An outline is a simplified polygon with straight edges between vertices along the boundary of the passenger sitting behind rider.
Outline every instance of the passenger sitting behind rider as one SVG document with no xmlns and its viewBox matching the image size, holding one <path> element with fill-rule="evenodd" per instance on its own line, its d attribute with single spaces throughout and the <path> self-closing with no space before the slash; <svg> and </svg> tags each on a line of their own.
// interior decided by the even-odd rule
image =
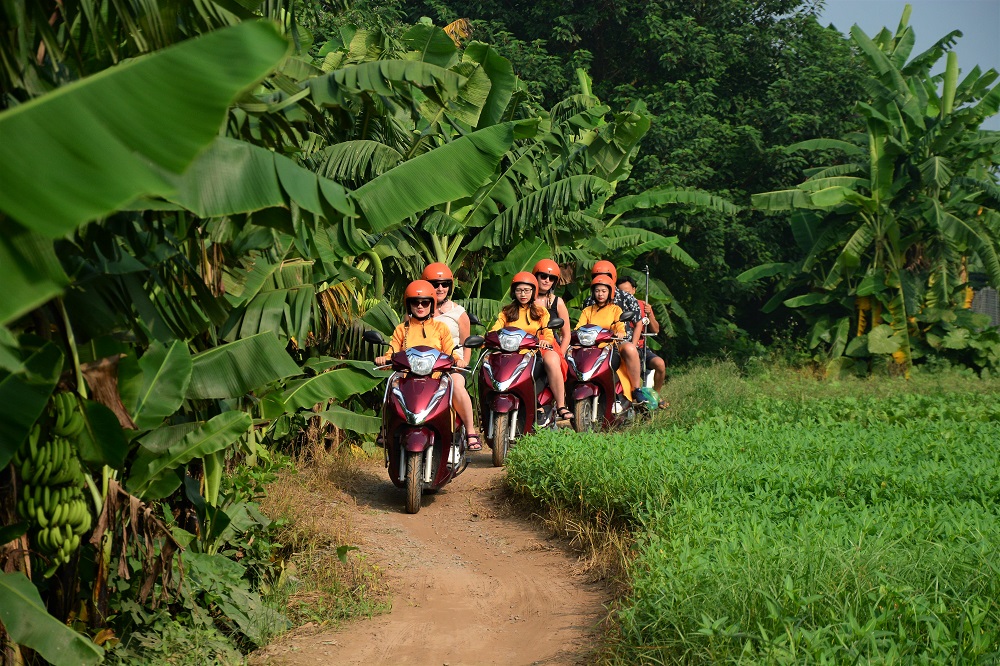
<svg viewBox="0 0 1000 666">
<path fill-rule="evenodd" d="M 457 367 L 462 359 L 462 350 L 456 346 L 447 325 L 433 319 L 435 300 L 435 294 L 433 286 L 425 280 L 416 280 L 409 284 L 404 292 L 406 319 L 395 328 L 387 353 L 374 359 L 377 365 L 385 365 L 394 353 L 417 346 L 427 346 L 438 350 L 454 358 Z M 452 407 L 458 414 L 466 428 L 468 449 L 473 451 L 481 449 L 480 437 L 474 423 L 472 404 L 465 386 L 465 377 L 459 372 L 452 372 L 451 377 L 453 387 L 452 394 Z"/>
<path fill-rule="evenodd" d="M 555 397 L 559 419 L 573 419 L 572 412 L 566 407 L 564 382 L 558 353 L 554 351 L 555 339 L 552 331 L 547 328 L 549 321 L 549 313 L 535 302 L 539 284 L 533 274 L 526 272 L 519 272 L 512 280 L 510 289 L 511 303 L 504 307 L 491 330 L 495 331 L 508 326 L 520 329 L 539 339 L 542 358 L 548 379 L 549 386 Z"/>
</svg>

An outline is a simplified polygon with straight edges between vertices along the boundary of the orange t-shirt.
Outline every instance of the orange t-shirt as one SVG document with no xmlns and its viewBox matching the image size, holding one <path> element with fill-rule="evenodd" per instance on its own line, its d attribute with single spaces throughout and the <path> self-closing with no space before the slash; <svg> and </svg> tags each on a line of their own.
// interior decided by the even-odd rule
<svg viewBox="0 0 1000 666">
<path fill-rule="evenodd" d="M 531 303 L 530 305 L 519 307 L 519 317 L 513 321 L 508 321 L 501 310 L 497 321 L 490 330 L 495 331 L 508 326 L 515 327 L 535 336 L 540 340 L 555 345 L 555 337 L 551 330 L 547 328 L 549 321 L 549 314 L 546 310 L 542 309 L 542 316 L 540 320 L 530 320 L 528 316 Z"/>
<path fill-rule="evenodd" d="M 430 319 L 423 321 L 410 318 L 397 326 L 389 344 L 390 354 L 416 346 L 426 346 L 434 348 L 457 359 L 461 351 L 457 355 L 454 340 L 450 331 L 444 323 Z"/>
<path fill-rule="evenodd" d="M 614 336 L 622 338 L 625 337 L 626 329 L 624 323 L 620 322 L 619 319 L 623 312 L 619 306 L 610 304 L 600 308 L 596 305 L 592 305 L 586 308 L 582 311 L 580 319 L 576 327 L 578 329 L 582 326 L 588 324 L 594 324 L 611 331 Z"/>
</svg>

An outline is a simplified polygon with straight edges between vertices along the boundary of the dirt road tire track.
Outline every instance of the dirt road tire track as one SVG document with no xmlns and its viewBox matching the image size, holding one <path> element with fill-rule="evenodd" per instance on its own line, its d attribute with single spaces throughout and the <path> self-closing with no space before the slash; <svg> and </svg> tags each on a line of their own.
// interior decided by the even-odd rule
<svg viewBox="0 0 1000 666">
<path fill-rule="evenodd" d="M 573 556 L 540 527 L 508 510 L 502 485 L 503 470 L 492 467 L 489 450 L 483 448 L 463 475 L 434 495 L 424 495 L 422 511 L 412 516 L 403 512 L 404 494 L 390 483 L 380 466 L 364 470 L 365 480 L 353 494 L 358 505 L 357 532 L 368 535 L 364 543 L 355 544 L 387 571 L 393 600 L 390 613 L 318 633 L 289 635 L 254 655 L 250 663 L 295 666 L 307 664 L 380 665 L 574 665 L 591 663 L 609 596 L 603 585 L 586 582 Z"/>
</svg>

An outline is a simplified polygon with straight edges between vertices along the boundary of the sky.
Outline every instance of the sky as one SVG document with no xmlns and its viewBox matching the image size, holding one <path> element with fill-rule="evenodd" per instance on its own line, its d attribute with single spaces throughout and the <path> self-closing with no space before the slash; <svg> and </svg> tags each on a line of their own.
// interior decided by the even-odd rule
<svg viewBox="0 0 1000 666">
<path fill-rule="evenodd" d="M 908 0 L 913 7 L 909 23 L 915 33 L 916 41 L 912 55 L 923 52 L 951 30 L 960 29 L 963 34 L 955 47 L 961 72 L 959 80 L 977 64 L 982 71 L 992 68 L 1000 72 L 1000 0 Z M 824 25 L 832 24 L 846 35 L 855 22 L 868 36 L 873 36 L 886 26 L 894 33 L 907 1 L 902 0 L 826 0 L 824 9 L 820 14 L 820 23 Z M 1000 130 L 1000 116 L 994 116 L 982 126 L 986 129 Z M 944 57 L 935 71 L 943 70 Z"/>
</svg>

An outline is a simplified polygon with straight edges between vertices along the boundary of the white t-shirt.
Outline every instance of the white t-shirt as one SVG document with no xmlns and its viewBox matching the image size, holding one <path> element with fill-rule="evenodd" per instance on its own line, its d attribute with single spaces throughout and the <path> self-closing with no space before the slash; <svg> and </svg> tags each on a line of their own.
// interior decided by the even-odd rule
<svg viewBox="0 0 1000 666">
<path fill-rule="evenodd" d="M 451 333 L 456 346 L 460 344 L 459 334 L 459 319 L 466 311 L 463 307 L 450 300 L 446 302 L 451 305 L 447 311 L 440 311 L 435 315 L 434 319 L 445 324 Z"/>
</svg>

